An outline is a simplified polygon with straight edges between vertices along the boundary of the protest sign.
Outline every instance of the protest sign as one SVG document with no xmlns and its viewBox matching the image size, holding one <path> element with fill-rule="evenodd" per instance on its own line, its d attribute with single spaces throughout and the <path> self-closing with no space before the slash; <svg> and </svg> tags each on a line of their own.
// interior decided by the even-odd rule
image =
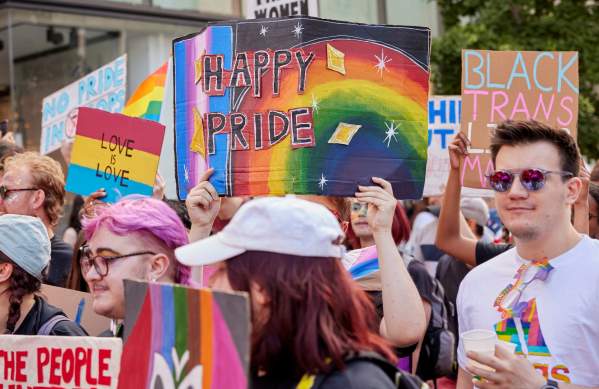
<svg viewBox="0 0 599 389">
<path fill-rule="evenodd" d="M 44 98 L 42 104 L 42 127 L 40 145 L 40 154 L 47 154 L 60 148 L 63 141 L 71 141 L 75 135 L 77 117 L 76 112 L 76 107 L 91 107 L 110 112 L 121 112 L 125 104 L 126 86 L 126 54 L 125 54 L 95 71 Z"/>
<path fill-rule="evenodd" d="M 119 384 L 121 389 L 138 388 L 233 389 L 248 388 L 250 332 L 249 302 L 245 293 L 232 294 L 202 289 L 193 289 L 178 285 L 147 283 L 125 280 L 126 315 L 125 320 L 125 342 Z"/>
<path fill-rule="evenodd" d="M 427 117 L 430 29 L 421 27 L 375 26 L 302 17 L 298 18 L 211 24 L 198 34 L 177 39 L 173 42 L 174 63 L 175 143 L 178 195 L 183 200 L 207 167 L 216 169 L 210 181 L 221 195 L 233 196 L 293 193 L 346 196 L 353 196 L 359 185 L 371 184 L 371 176 L 378 176 L 390 180 L 397 198 L 421 198 L 426 167 Z"/>
<path fill-rule="evenodd" d="M 43 284 L 41 291 L 42 296 L 51 304 L 60 309 L 70 318 L 83 326 L 87 332 L 93 336 L 98 336 L 103 332 L 110 328 L 110 319 L 95 313 L 92 306 L 92 298 L 89 293 Z"/>
<path fill-rule="evenodd" d="M 131 194 L 152 195 L 164 134 L 164 126 L 155 122 L 89 108 L 79 108 L 77 129 L 67 176 L 66 190 L 83 195 L 88 195 L 101 188 L 105 188 L 107 196 L 101 199 L 107 202 L 114 202 L 124 196 Z"/>
<path fill-rule="evenodd" d="M 461 96 L 431 96 L 428 103 L 428 116 L 429 120 L 428 141 L 428 151 L 426 176 L 424 190 L 424 196 L 438 196 L 443 194 L 445 189 L 449 173 L 450 165 L 448 147 L 460 128 Z M 494 193 L 490 190 L 484 189 L 463 188 L 461 192 L 462 196 L 477 197 L 493 197 Z"/>
<path fill-rule="evenodd" d="M 45 336 L 0 335 L 0 389 L 23 389 L 27 388 L 38 389 L 116 389 L 118 385 L 118 379 L 122 348 L 122 341 L 118 338 L 109 338 Z"/>
<path fill-rule="evenodd" d="M 534 120 L 545 123 L 553 127 L 567 129 L 576 139 L 577 129 L 579 84 L 577 52 L 492 51 L 482 50 L 462 50 L 462 107 L 461 130 L 471 142 L 470 155 L 464 159 L 461 169 L 461 179 L 464 186 L 475 188 L 488 188 L 486 176 L 494 170 L 490 155 L 489 147 L 491 131 L 501 122 L 507 120 Z"/>
<path fill-rule="evenodd" d="M 297 16 L 301 15 L 306 16 L 318 16 L 318 0 L 245 0 L 245 14 L 246 18 L 251 19 L 278 18 L 282 17 Z"/>
</svg>

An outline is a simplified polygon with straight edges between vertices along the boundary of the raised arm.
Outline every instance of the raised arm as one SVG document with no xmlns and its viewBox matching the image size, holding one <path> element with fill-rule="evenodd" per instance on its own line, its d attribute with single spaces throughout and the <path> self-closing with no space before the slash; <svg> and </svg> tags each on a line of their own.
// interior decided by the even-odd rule
<svg viewBox="0 0 599 389">
<path fill-rule="evenodd" d="M 435 244 L 439 249 L 470 266 L 476 266 L 476 239 L 467 228 L 460 227 L 465 223 L 460 212 L 460 206 L 461 186 L 459 174 L 460 159 L 467 154 L 467 146 L 468 140 L 462 133 L 458 133 L 452 142 L 448 147 L 450 158 L 450 171 L 443 198 L 439 219 Z"/>
<path fill-rule="evenodd" d="M 381 323 L 381 334 L 396 346 L 404 347 L 415 344 L 421 340 L 426 330 L 425 314 L 423 304 L 417 289 L 413 282 L 399 253 L 391 232 L 393 217 L 397 201 L 394 197 L 391 184 L 383 179 L 373 177 L 373 181 L 377 186 L 360 186 L 356 196 L 358 200 L 368 204 L 368 221 L 371 228 L 377 249 L 380 268 L 382 288 L 383 310 L 384 316 Z"/>
</svg>

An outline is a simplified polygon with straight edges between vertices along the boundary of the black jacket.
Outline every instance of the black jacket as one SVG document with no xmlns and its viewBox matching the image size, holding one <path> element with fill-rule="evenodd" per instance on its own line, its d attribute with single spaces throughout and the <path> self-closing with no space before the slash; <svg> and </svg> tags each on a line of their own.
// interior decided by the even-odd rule
<svg viewBox="0 0 599 389">
<path fill-rule="evenodd" d="M 40 329 L 48 320 L 57 315 L 62 315 L 66 316 L 62 310 L 49 304 L 40 296 L 35 296 L 35 303 L 23 321 L 14 332 L 15 335 L 36 335 Z M 58 322 L 51 331 L 49 335 L 62 336 L 88 336 L 88 334 L 81 326 L 70 320 Z"/>
</svg>

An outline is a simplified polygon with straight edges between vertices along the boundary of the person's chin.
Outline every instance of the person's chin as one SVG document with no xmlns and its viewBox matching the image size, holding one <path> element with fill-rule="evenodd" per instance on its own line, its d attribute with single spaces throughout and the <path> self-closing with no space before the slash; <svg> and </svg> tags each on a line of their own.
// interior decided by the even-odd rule
<svg viewBox="0 0 599 389">
<path fill-rule="evenodd" d="M 93 301 L 92 306 L 95 313 L 102 316 L 109 317 L 113 316 L 114 305 L 107 296 L 104 296 L 102 292 L 102 294 L 93 296 Z"/>
</svg>

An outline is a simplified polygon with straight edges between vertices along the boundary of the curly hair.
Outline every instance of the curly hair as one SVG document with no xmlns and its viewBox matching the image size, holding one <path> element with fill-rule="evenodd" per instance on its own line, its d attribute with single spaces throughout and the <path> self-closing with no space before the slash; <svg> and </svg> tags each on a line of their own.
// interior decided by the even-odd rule
<svg viewBox="0 0 599 389">
<path fill-rule="evenodd" d="M 62 213 L 65 199 L 65 178 L 60 164 L 52 158 L 33 152 L 24 152 L 26 153 L 17 154 L 7 158 L 4 161 L 4 172 L 8 171 L 10 168 L 15 167 L 28 166 L 33 182 L 31 184 L 45 192 L 45 198 L 43 206 L 46 214 L 52 226 L 56 225 Z"/>
<path fill-rule="evenodd" d="M 17 323 L 21 316 L 21 305 L 24 297 L 40 291 L 42 282 L 38 279 L 28 273 L 16 264 L 8 257 L 0 251 L 0 263 L 10 263 L 13 267 L 12 273 L 9 280 L 9 286 L 3 293 L 9 293 L 9 310 L 5 333 L 10 334 L 14 332 Z"/>
</svg>

